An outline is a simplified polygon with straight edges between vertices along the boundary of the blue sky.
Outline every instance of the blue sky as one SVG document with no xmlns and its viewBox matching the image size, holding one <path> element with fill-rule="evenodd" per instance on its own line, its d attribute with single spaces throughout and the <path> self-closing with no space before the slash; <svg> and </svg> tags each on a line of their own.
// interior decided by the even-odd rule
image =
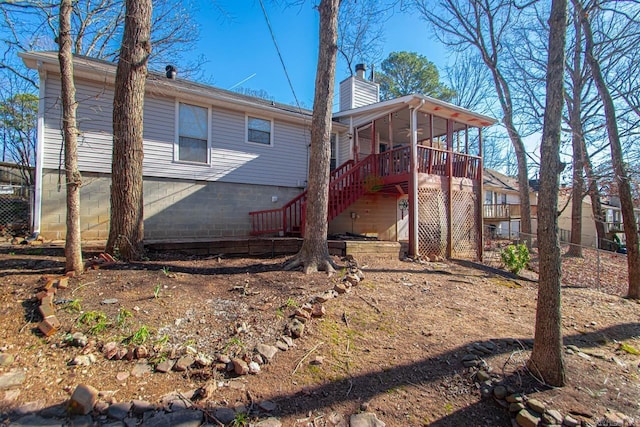
<svg viewBox="0 0 640 427">
<path fill-rule="evenodd" d="M 204 66 L 203 77 L 218 87 L 228 89 L 246 79 L 240 86 L 256 90 L 264 90 L 278 102 L 294 103 L 294 98 L 280 62 L 259 2 L 255 0 L 216 0 L 217 9 L 210 1 L 202 0 L 196 17 L 201 27 L 201 36 L 194 55 L 204 55 L 209 62 Z M 312 8 L 312 1 L 306 1 L 304 5 L 284 7 L 269 0 L 263 2 L 298 99 L 307 108 L 312 108 L 318 43 L 318 12 Z M 424 55 L 438 66 L 442 73 L 447 63 L 446 50 L 431 37 L 427 25 L 414 15 L 395 13 L 386 24 L 382 58 L 386 58 L 391 51 L 414 51 Z M 348 76 L 346 67 L 339 62 L 336 77 L 337 83 Z M 225 16 L 219 10 L 224 10 Z"/>
</svg>

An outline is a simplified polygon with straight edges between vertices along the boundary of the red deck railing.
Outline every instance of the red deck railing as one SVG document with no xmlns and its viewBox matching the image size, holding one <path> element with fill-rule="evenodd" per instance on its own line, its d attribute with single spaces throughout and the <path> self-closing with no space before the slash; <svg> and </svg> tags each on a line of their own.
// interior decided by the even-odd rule
<svg viewBox="0 0 640 427">
<path fill-rule="evenodd" d="M 375 191 L 384 184 L 385 178 L 410 174 L 411 168 L 410 163 L 411 147 L 401 147 L 383 153 L 370 155 L 356 164 L 352 159 L 330 173 L 328 209 L 328 222 L 336 217 L 365 193 Z M 480 157 L 424 146 L 418 146 L 417 164 L 419 173 L 423 173 L 448 177 L 448 162 L 452 160 L 451 169 L 452 176 L 480 180 Z M 251 212 L 252 235 L 269 234 L 301 234 L 304 220 L 304 210 L 307 194 L 306 190 L 281 208 Z"/>
</svg>

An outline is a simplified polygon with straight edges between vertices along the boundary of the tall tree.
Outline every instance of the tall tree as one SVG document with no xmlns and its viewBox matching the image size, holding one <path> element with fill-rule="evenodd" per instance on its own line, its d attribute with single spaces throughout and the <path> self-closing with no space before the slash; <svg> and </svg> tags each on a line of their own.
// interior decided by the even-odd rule
<svg viewBox="0 0 640 427">
<path fill-rule="evenodd" d="M 381 69 L 377 77 L 380 86 L 381 98 L 386 100 L 415 93 L 423 94 L 447 101 L 451 100 L 455 94 L 452 90 L 440 82 L 440 77 L 436 66 L 423 55 L 418 54 L 414 52 L 391 52 L 387 58 L 381 64 Z"/>
<path fill-rule="evenodd" d="M 572 176 L 572 184 L 571 229 L 570 246 L 567 253 L 569 256 L 582 257 L 582 200 L 584 196 L 585 184 L 584 177 L 585 159 L 586 153 L 583 152 L 584 140 L 582 121 L 582 113 L 583 91 L 585 78 L 583 74 L 582 35 L 579 16 L 574 9 L 573 26 L 574 40 L 572 57 L 568 62 L 567 71 L 570 81 L 570 90 L 566 91 L 567 104 L 571 131 L 573 161 Z"/>
<path fill-rule="evenodd" d="M 519 193 L 521 209 L 521 223 L 520 230 L 525 240 L 529 241 L 531 234 L 531 213 L 528 174 L 528 166 L 527 155 L 524 143 L 515 123 L 514 103 L 512 97 L 510 84 L 503 72 L 504 63 L 504 48 L 510 30 L 514 25 L 519 10 L 512 0 L 413 0 L 417 10 L 434 29 L 440 41 L 453 48 L 464 51 L 470 48 L 476 50 L 491 73 L 496 93 L 503 115 L 502 120 L 513 146 L 517 160 Z"/>
<path fill-rule="evenodd" d="M 563 168 L 559 154 L 563 104 L 564 68 L 566 32 L 567 0 L 553 0 L 549 20 L 550 31 L 549 36 L 548 63 L 546 75 L 547 86 L 546 93 L 546 103 L 541 151 L 540 186 L 538 212 L 538 236 L 540 271 L 536 317 L 534 347 L 527 365 L 531 371 L 542 376 L 545 381 L 554 386 L 562 386 L 566 383 L 562 353 L 561 312 L 561 258 L 558 240 L 558 221 L 557 217 L 558 203 L 559 178 Z"/>
<path fill-rule="evenodd" d="M 2 153 L 2 161 L 14 162 L 20 166 L 20 172 L 24 183 L 29 186 L 33 185 L 32 168 L 35 164 L 37 136 L 37 122 L 38 96 L 31 93 L 22 93 L 13 94 L 10 89 L 3 94 L 9 95 L 7 99 L 3 99 L 0 104 L 0 127 L 2 131 L 3 144 Z"/>
<path fill-rule="evenodd" d="M 139 259 L 143 253 L 143 177 L 142 173 L 143 161 L 143 118 L 144 96 L 148 61 L 151 50 L 150 32 L 151 28 L 152 0 L 126 0 L 126 7 L 124 31 L 116 75 L 113 109 L 113 144 L 110 228 L 106 249 L 111 254 L 117 252 L 125 260 Z"/>
<path fill-rule="evenodd" d="M 320 46 L 319 46 L 311 129 L 311 144 L 306 209 L 306 217 L 303 243 L 300 252 L 287 263 L 286 269 L 292 269 L 302 265 L 306 274 L 322 270 L 331 273 L 335 271 L 335 266 L 329 255 L 327 240 L 328 222 L 328 207 L 331 121 L 337 50 L 337 31 L 340 0 L 321 0 L 317 7 L 320 16 L 319 31 Z"/>
<path fill-rule="evenodd" d="M 385 19 L 380 18 L 385 15 L 378 0 L 348 0 L 341 3 L 338 20 L 338 52 L 346 64 L 348 72 L 353 76 L 356 61 L 369 64 L 379 61 L 381 53 L 381 44 Z"/>
<path fill-rule="evenodd" d="M 77 107 L 75 86 L 73 72 L 73 63 L 71 29 L 71 16 L 73 9 L 72 0 L 62 0 L 60 4 L 59 23 L 59 59 L 61 75 L 61 92 L 63 115 L 62 120 L 64 140 L 64 148 L 66 187 L 66 202 L 67 207 L 65 253 L 66 261 L 66 271 L 72 271 L 80 275 L 83 271 L 81 247 L 80 210 L 80 196 L 81 176 L 78 169 L 77 154 L 77 136 L 76 113 Z"/>
<path fill-rule="evenodd" d="M 611 158 L 620 200 L 627 246 L 628 286 L 627 298 L 640 299 L 640 253 L 637 223 L 635 217 L 631 187 L 628 173 L 625 166 L 622 147 L 619 134 L 615 106 L 602 72 L 598 58 L 594 55 L 594 40 L 591 22 L 592 16 L 598 13 L 598 2 L 594 2 L 589 10 L 585 8 L 580 0 L 572 0 L 572 1 L 580 16 L 582 28 L 584 32 L 586 58 L 593 79 L 604 107 L 607 132 L 611 149 Z"/>
</svg>

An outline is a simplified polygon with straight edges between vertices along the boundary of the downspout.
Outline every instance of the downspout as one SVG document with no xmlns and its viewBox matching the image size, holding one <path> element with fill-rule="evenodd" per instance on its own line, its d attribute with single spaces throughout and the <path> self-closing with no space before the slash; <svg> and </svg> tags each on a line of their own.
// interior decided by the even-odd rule
<svg viewBox="0 0 640 427">
<path fill-rule="evenodd" d="M 411 170 L 409 188 L 409 205 L 411 212 L 409 222 L 409 252 L 410 256 L 415 257 L 420 256 L 419 252 L 418 213 L 418 178 L 417 155 L 417 112 L 424 104 L 426 100 L 422 99 L 419 105 L 412 109 L 410 119 L 411 117 L 411 145 L 410 168 Z"/>
<path fill-rule="evenodd" d="M 44 121 L 45 103 L 46 70 L 44 70 L 42 61 L 38 61 L 37 66 L 40 81 L 39 90 L 37 125 L 37 140 L 36 151 L 35 174 L 35 182 L 33 206 L 32 231 L 33 235 L 38 235 L 41 230 L 42 199 L 43 187 L 42 180 L 43 182 L 44 145 L 45 125 Z"/>
</svg>

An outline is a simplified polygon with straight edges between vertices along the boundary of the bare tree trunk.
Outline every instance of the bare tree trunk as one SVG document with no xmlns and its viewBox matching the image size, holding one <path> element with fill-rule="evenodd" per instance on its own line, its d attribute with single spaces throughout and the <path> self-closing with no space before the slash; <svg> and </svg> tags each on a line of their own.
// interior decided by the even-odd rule
<svg viewBox="0 0 640 427">
<path fill-rule="evenodd" d="M 592 208 L 592 213 L 594 218 L 597 238 L 597 248 L 599 249 L 603 247 L 606 234 L 604 225 L 605 219 L 601 201 L 600 191 L 586 147 L 586 143 L 583 137 L 582 141 L 583 163 L 588 185 L 587 191 L 590 197 Z"/>
<path fill-rule="evenodd" d="M 582 39 L 579 15 L 576 13 L 573 21 L 575 36 L 575 43 L 572 62 L 573 62 L 570 74 L 572 85 L 572 92 L 569 104 L 569 120 L 572 133 L 572 150 L 573 158 L 572 185 L 571 234 L 570 245 L 567 255 L 577 257 L 582 257 L 582 201 L 584 194 L 584 181 L 583 177 L 584 169 L 584 158 L 585 156 L 583 151 L 584 141 L 582 121 L 582 87 L 583 89 L 581 43 Z"/>
<path fill-rule="evenodd" d="M 632 193 L 628 174 L 625 167 L 618 130 L 616 113 L 612 98 L 602 74 L 599 61 L 595 57 L 593 52 L 594 42 L 589 16 L 584 10 L 580 0 L 573 0 L 574 5 L 580 14 L 582 27 L 585 35 L 585 49 L 587 62 L 604 107 L 607 130 L 611 148 L 612 163 L 621 203 L 621 210 L 623 219 L 627 250 L 628 280 L 628 289 L 627 298 L 640 299 L 640 254 L 637 224 L 635 218 Z"/>
<path fill-rule="evenodd" d="M 320 17 L 320 24 L 319 28 L 320 40 L 315 88 L 314 104 L 311 128 L 311 150 L 310 155 L 306 210 L 305 232 L 303 244 L 299 253 L 287 263 L 285 268 L 290 269 L 303 265 L 305 274 L 322 270 L 333 273 L 335 266 L 329 255 L 327 241 L 328 196 L 329 186 L 331 117 L 337 50 L 337 29 L 340 0 L 321 0 L 318 6 Z"/>
<path fill-rule="evenodd" d="M 564 386 L 565 380 L 562 346 L 561 319 L 561 259 L 558 241 L 558 221 L 557 216 L 559 184 L 560 174 L 563 168 L 559 155 L 562 113 L 564 102 L 563 98 L 567 0 L 553 0 L 549 21 L 550 28 L 547 73 L 546 103 L 541 151 L 541 171 L 538 214 L 538 237 L 540 270 L 534 345 L 532 353 L 527 365 L 534 374 L 540 375 L 544 381 L 554 386 Z"/>
<path fill-rule="evenodd" d="M 110 253 L 116 253 L 125 260 L 141 259 L 143 252 L 143 115 L 144 97 L 148 59 L 151 51 L 150 34 L 152 6 L 152 0 L 126 0 L 126 13 L 123 39 L 117 68 L 113 110 L 113 145 L 110 228 L 106 251 Z"/>
<path fill-rule="evenodd" d="M 64 151 L 66 182 L 66 197 L 67 207 L 65 253 L 66 261 L 65 268 L 67 272 L 72 271 L 78 274 L 82 274 L 84 268 L 82 259 L 80 217 L 80 195 L 81 177 L 78 167 L 77 160 L 76 93 L 73 74 L 73 65 L 71 27 L 72 0 L 62 0 L 60 5 L 59 20 L 59 58 L 61 74 L 61 91 L 63 114 Z"/>
</svg>

